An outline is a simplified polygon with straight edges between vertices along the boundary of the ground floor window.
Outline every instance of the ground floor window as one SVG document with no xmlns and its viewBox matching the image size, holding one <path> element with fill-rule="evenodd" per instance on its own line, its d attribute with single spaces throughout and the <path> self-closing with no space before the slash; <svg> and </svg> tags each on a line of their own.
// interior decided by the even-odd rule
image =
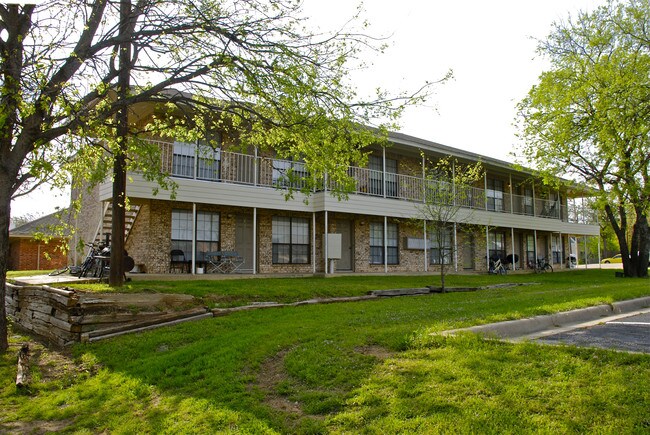
<svg viewBox="0 0 650 435">
<path fill-rule="evenodd" d="M 397 224 L 391 223 L 387 224 L 386 241 L 386 249 L 384 249 L 384 227 L 383 223 L 375 222 L 370 222 L 370 264 L 384 264 L 384 253 L 387 252 L 386 263 L 394 265 L 399 264 L 398 228 Z"/>
<path fill-rule="evenodd" d="M 206 253 L 220 250 L 220 217 L 219 213 L 207 212 L 197 211 L 196 234 L 196 243 L 197 261 L 201 262 L 205 261 L 205 257 Z"/>
<path fill-rule="evenodd" d="M 309 264 L 310 239 L 309 220 L 306 218 L 274 216 L 272 219 L 272 260 L 273 264 Z"/>
<path fill-rule="evenodd" d="M 506 252 L 505 254 L 505 232 L 500 232 L 494 231 L 488 233 L 488 254 L 490 260 L 498 258 L 505 261 Z"/>
<path fill-rule="evenodd" d="M 534 235 L 527 235 L 525 239 L 526 264 L 534 264 L 536 263 L 535 252 L 535 239 Z"/>
<path fill-rule="evenodd" d="M 192 218 L 192 211 L 188 210 L 172 210 L 172 219 L 171 250 L 182 250 L 186 261 L 191 261 L 193 257 L 192 246 L 193 232 L 196 227 L 196 261 L 200 262 L 204 261 L 206 252 L 219 251 L 220 233 L 220 217 L 219 213 L 199 211 L 196 216 L 196 225 L 193 225 Z"/>
<path fill-rule="evenodd" d="M 552 238 L 552 260 L 554 264 L 558 264 L 562 263 L 562 252 L 561 237 L 558 235 L 553 235 Z"/>
<path fill-rule="evenodd" d="M 443 229 L 436 230 L 431 234 L 430 243 L 430 264 L 434 265 L 447 264 L 451 264 L 453 252 L 453 236 L 451 228 L 441 228 Z"/>
</svg>

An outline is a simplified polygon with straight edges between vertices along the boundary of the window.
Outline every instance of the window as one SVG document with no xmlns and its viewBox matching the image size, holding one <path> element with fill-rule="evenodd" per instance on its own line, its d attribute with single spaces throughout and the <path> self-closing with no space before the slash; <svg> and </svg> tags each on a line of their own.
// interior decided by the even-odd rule
<svg viewBox="0 0 650 435">
<path fill-rule="evenodd" d="M 196 144 L 181 142 L 174 142 L 174 148 L 172 166 L 172 175 L 180 177 L 194 178 L 195 163 L 196 161 L 197 171 L 196 177 L 199 179 L 217 181 L 220 177 L 220 165 L 221 155 L 220 148 L 213 148 L 205 142 L 201 142 L 198 146 Z"/>
<path fill-rule="evenodd" d="M 185 259 L 189 261 L 193 258 L 192 251 L 192 239 L 194 228 L 196 228 L 196 261 L 200 262 L 204 261 L 205 253 L 219 250 L 220 232 L 219 227 L 220 217 L 219 213 L 206 212 L 198 211 L 196 218 L 196 225 L 193 225 L 192 218 L 192 212 L 188 210 L 172 210 L 172 222 L 171 249 L 179 249 L 183 251 L 185 255 Z"/>
<path fill-rule="evenodd" d="M 523 206 L 524 210 L 523 211 L 525 215 L 533 216 L 534 212 L 534 203 L 533 192 L 531 188 L 525 188 L 524 191 Z"/>
<path fill-rule="evenodd" d="M 309 222 L 307 218 L 286 217 L 274 216 L 272 219 L 272 260 L 273 264 L 305 264 L 309 263 L 310 239 Z"/>
<path fill-rule="evenodd" d="M 172 175 L 182 177 L 194 178 L 195 145 L 182 142 L 174 142 L 173 158 L 172 165 Z"/>
<path fill-rule="evenodd" d="M 383 186 L 384 160 L 383 156 L 369 156 L 370 182 L 370 194 L 383 196 L 384 191 Z M 388 158 L 385 159 L 386 169 L 386 196 L 392 197 L 396 197 L 398 192 L 397 185 L 397 160 Z"/>
<path fill-rule="evenodd" d="M 495 211 L 504 211 L 503 190 L 504 186 L 502 180 L 488 179 L 487 182 L 487 189 L 486 193 L 487 201 L 487 209 Z"/>
<path fill-rule="evenodd" d="M 300 188 L 304 186 L 304 179 L 308 177 L 309 175 L 304 162 L 298 162 L 287 160 L 273 160 L 272 182 L 274 186 Z"/>
<path fill-rule="evenodd" d="M 219 213 L 204 212 L 201 211 L 197 212 L 196 235 L 196 243 L 197 261 L 204 261 L 206 252 L 220 251 L 219 241 L 220 243 L 220 217 Z"/>
<path fill-rule="evenodd" d="M 561 237 L 558 235 L 553 235 L 552 238 L 552 261 L 554 264 L 558 264 L 562 263 L 562 252 Z"/>
<path fill-rule="evenodd" d="M 193 229 L 192 220 L 192 212 L 187 210 L 172 210 L 172 218 L 171 245 L 171 249 L 179 249 L 183 251 L 185 255 L 185 259 L 188 261 L 192 259 L 192 233 Z"/>
<path fill-rule="evenodd" d="M 527 264 L 535 264 L 536 262 L 535 247 L 535 242 L 534 235 L 527 235 L 525 241 L 526 260 Z"/>
<path fill-rule="evenodd" d="M 442 228 L 433 232 L 430 241 L 431 245 L 430 254 L 430 264 L 434 265 L 445 264 L 451 264 L 451 262 L 453 251 L 453 247 L 452 243 L 453 237 L 452 232 L 450 228 Z"/>
<path fill-rule="evenodd" d="M 489 232 L 488 244 L 489 258 L 491 260 L 497 258 L 504 260 L 506 255 L 505 252 L 505 232 Z"/>
<path fill-rule="evenodd" d="M 370 264 L 384 264 L 384 223 L 372 222 L 370 224 Z M 399 264 L 398 233 L 398 229 L 397 224 L 389 223 L 387 227 L 387 259 L 386 264 Z"/>
<path fill-rule="evenodd" d="M 209 145 L 205 144 L 200 144 L 197 148 L 198 161 L 197 174 L 197 179 L 216 181 L 220 179 L 220 169 L 221 153 L 219 148 L 213 148 Z"/>
</svg>

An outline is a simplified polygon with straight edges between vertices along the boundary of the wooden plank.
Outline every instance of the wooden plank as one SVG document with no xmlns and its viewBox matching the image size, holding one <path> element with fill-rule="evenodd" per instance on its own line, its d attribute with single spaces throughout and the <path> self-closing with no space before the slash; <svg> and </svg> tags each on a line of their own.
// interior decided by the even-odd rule
<svg viewBox="0 0 650 435">
<path fill-rule="evenodd" d="M 88 338 L 97 337 L 95 336 L 110 334 L 133 329 L 150 326 L 160 323 L 163 323 L 206 314 L 207 310 L 204 308 L 196 308 L 190 310 L 179 312 L 165 314 L 153 319 L 150 319 L 137 322 L 130 322 L 129 324 L 116 326 L 93 331 L 88 333 Z"/>
</svg>

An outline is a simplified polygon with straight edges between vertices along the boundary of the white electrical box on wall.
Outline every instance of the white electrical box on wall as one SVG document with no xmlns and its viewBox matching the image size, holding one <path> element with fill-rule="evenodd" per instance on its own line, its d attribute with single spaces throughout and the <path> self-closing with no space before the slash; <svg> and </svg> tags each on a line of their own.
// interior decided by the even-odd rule
<svg viewBox="0 0 650 435">
<path fill-rule="evenodd" d="M 326 235 L 327 239 L 326 241 L 327 245 L 328 259 L 341 259 L 342 253 L 342 241 L 341 234 L 334 233 L 330 233 Z"/>
</svg>

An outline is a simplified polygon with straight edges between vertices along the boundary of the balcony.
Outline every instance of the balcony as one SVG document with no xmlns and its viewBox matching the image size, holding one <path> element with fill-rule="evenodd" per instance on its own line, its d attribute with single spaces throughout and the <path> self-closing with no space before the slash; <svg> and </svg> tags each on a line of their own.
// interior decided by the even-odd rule
<svg viewBox="0 0 650 435">
<path fill-rule="evenodd" d="M 464 187 L 462 191 L 446 182 L 426 179 L 409 175 L 389 173 L 360 167 L 349 167 L 348 174 L 356 181 L 350 194 L 364 195 L 420 203 L 424 202 L 425 195 L 435 198 L 437 192 L 447 192 L 454 189 L 454 205 L 469 209 L 538 217 L 559 220 L 563 222 L 594 225 L 597 221 L 593 210 L 573 199 L 568 199 L 565 203 L 555 200 L 548 200 L 475 187 Z M 291 188 L 299 190 L 307 187 L 305 180 L 309 175 L 303 163 L 211 149 L 206 152 L 197 152 L 195 145 L 155 141 L 151 141 L 160 145 L 162 152 L 162 168 L 174 177 L 259 187 L 287 189 Z M 321 191 L 331 189 L 333 185 L 329 185 L 314 190 Z M 442 198 L 450 198 L 446 193 L 437 195 Z"/>
</svg>

